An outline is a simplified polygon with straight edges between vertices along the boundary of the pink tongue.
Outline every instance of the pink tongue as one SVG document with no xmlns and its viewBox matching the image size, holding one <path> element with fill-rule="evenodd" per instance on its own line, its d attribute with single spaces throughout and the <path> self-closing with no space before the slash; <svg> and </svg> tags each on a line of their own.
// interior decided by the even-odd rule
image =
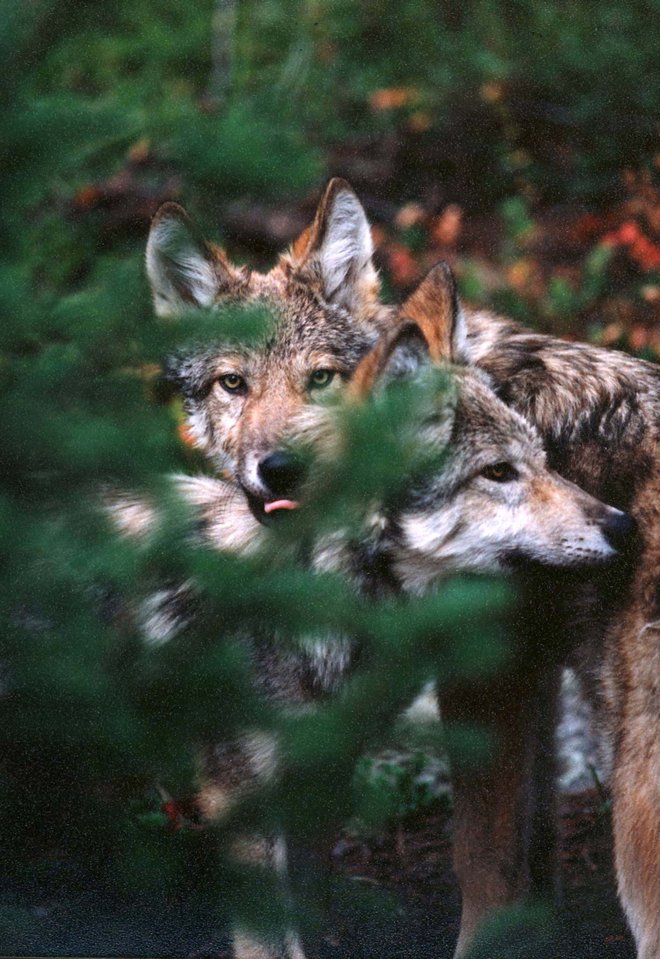
<svg viewBox="0 0 660 959">
<path fill-rule="evenodd" d="M 299 508 L 300 504 L 295 501 L 283 499 L 273 501 L 264 503 L 264 512 L 268 514 L 278 510 L 294 510 Z"/>
</svg>

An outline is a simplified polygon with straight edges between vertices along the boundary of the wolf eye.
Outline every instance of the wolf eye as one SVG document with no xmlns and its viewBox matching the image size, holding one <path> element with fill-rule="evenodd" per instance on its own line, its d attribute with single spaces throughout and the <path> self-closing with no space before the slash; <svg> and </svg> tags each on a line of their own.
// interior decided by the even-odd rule
<svg viewBox="0 0 660 959">
<path fill-rule="evenodd" d="M 227 392 L 236 394 L 245 392 L 246 388 L 245 380 L 239 375 L 235 373 L 228 373 L 219 377 L 218 381 L 220 384 Z"/>
<path fill-rule="evenodd" d="M 336 371 L 329 369 L 318 369 L 312 373 L 309 379 L 309 385 L 310 389 L 321 389 L 327 387 L 335 379 Z"/>
<path fill-rule="evenodd" d="M 519 475 L 518 471 L 510 463 L 504 462 L 500 462 L 486 467 L 481 471 L 481 475 L 487 479 L 495 482 L 502 483 L 510 482 L 518 479 Z"/>
</svg>

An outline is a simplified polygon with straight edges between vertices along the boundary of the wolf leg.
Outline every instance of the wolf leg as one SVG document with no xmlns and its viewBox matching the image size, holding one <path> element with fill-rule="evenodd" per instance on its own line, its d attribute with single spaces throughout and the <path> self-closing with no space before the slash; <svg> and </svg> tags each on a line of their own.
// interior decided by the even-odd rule
<svg viewBox="0 0 660 959">
<path fill-rule="evenodd" d="M 287 927 L 282 917 L 290 910 L 292 897 L 289 885 L 286 842 L 282 835 L 239 834 L 232 839 L 229 856 L 239 867 L 251 870 L 244 887 L 245 896 L 257 905 L 258 924 L 265 927 L 257 931 L 239 918 L 235 921 L 232 938 L 235 959 L 306 959 L 296 931 Z M 231 743 L 218 744 L 207 752 L 205 759 L 207 782 L 198 795 L 198 806 L 206 819 L 218 821 L 232 811 L 238 802 L 261 784 L 266 784 L 276 772 L 276 742 L 269 734 L 253 732 Z"/>
<path fill-rule="evenodd" d="M 528 862 L 532 789 L 531 785 L 537 732 L 536 700 L 533 679 L 529 678 L 526 685 L 522 683 L 470 691 L 463 695 L 441 696 L 441 711 L 445 722 L 478 723 L 492 735 L 493 741 L 489 757 L 478 766 L 465 763 L 460 756 L 451 756 L 454 799 L 454 868 L 461 888 L 462 900 L 461 926 L 455 956 L 460 957 L 466 953 L 482 923 L 498 910 L 524 898 L 529 888 L 529 866 Z"/>
<path fill-rule="evenodd" d="M 641 717 L 625 729 L 623 739 L 617 751 L 613 781 L 613 821 L 615 860 L 620 898 L 637 945 L 638 959 L 657 959 L 660 955 L 660 744 L 658 740 L 658 715 L 654 723 Z"/>
<path fill-rule="evenodd" d="M 532 814 L 529 856 L 531 891 L 535 897 L 550 903 L 558 902 L 560 893 L 558 872 L 557 791 L 556 733 L 562 669 L 559 667 L 548 669 L 539 685 L 537 704 L 537 731 L 532 779 Z"/>
<path fill-rule="evenodd" d="M 272 872 L 275 878 L 275 888 L 270 890 L 277 898 L 279 907 L 285 909 L 289 906 L 291 897 L 288 880 L 286 842 L 282 836 L 269 839 L 258 837 L 240 837 L 234 842 L 232 850 L 233 857 L 240 863 Z M 279 928 L 274 923 L 273 928 L 264 933 L 258 933 L 237 922 L 233 935 L 233 946 L 235 959 L 305 959 L 305 955 L 297 933 L 293 928 Z"/>
<path fill-rule="evenodd" d="M 256 939 L 252 935 L 238 929 L 234 935 L 234 953 L 235 959 L 306 959 L 295 934 L 290 932 L 280 944 L 265 943 Z"/>
</svg>

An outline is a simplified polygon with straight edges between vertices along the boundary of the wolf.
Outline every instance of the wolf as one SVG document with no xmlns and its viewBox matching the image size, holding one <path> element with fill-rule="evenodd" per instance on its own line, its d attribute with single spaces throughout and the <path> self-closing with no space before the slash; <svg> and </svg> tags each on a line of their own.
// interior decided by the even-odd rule
<svg viewBox="0 0 660 959">
<path fill-rule="evenodd" d="M 402 315 L 421 326 L 437 359 L 443 360 L 449 336 L 455 339 L 457 358 L 486 372 L 498 397 L 534 425 L 541 435 L 550 467 L 594 496 L 630 513 L 637 524 L 642 545 L 622 587 L 626 595 L 619 611 L 606 617 L 585 617 L 574 625 L 575 642 L 571 661 L 594 708 L 597 728 L 606 749 L 612 791 L 614 847 L 619 895 L 636 942 L 638 959 L 653 959 L 660 951 L 660 368 L 617 352 L 529 332 L 512 322 L 484 312 L 467 310 L 460 304 L 449 269 L 442 264 L 433 269 L 402 309 Z"/>
<path fill-rule="evenodd" d="M 628 597 L 625 586 L 636 551 L 636 523 L 625 513 L 616 514 L 616 542 L 621 560 L 597 573 L 591 565 L 586 576 L 564 575 L 571 560 L 554 555 L 545 536 L 537 537 L 538 528 L 519 495 L 524 473 L 513 456 L 475 470 L 492 434 L 481 425 L 502 408 L 488 376 L 471 366 L 454 366 L 454 374 L 464 386 L 458 395 L 453 430 L 445 437 L 451 454 L 447 469 L 416 489 L 386 524 L 380 543 L 389 567 L 405 592 L 420 596 L 433 587 L 457 558 L 459 565 L 522 570 L 522 584 L 531 600 L 516 625 L 517 659 L 491 683 L 473 682 L 440 688 L 439 703 L 443 721 L 476 723 L 490 730 L 496 743 L 488 761 L 477 770 L 463 768 L 460 756 L 451 756 L 454 815 L 453 859 L 462 894 L 462 914 L 456 957 L 465 955 L 486 920 L 504 906 L 525 899 L 530 893 L 551 899 L 555 891 L 554 774 L 554 733 L 561 666 L 575 656 L 576 636 L 603 637 Z M 435 289 L 430 303 L 424 283 L 401 309 L 402 331 L 418 320 L 432 356 L 439 362 L 457 362 L 463 354 L 465 335 L 451 270 L 443 266 L 433 278 Z M 355 382 L 371 389 L 397 336 L 396 331 L 384 339 L 356 370 Z M 547 534 L 562 489 L 550 485 L 528 501 Z M 573 555 L 573 573 L 585 547 L 584 566 L 590 566 L 589 548 L 573 530 L 568 553 Z M 530 428 L 537 454 L 548 469 L 547 456 L 538 431 Z M 512 422 L 502 418 L 499 425 L 512 437 Z M 431 423 L 421 432 L 420 439 L 435 429 Z M 452 482 L 455 464 L 459 465 L 457 485 Z M 565 494 L 579 488 L 569 482 Z M 484 479 L 489 498 L 482 499 Z M 520 554 L 514 545 L 520 535 Z"/>
<path fill-rule="evenodd" d="M 312 225 L 282 258 L 274 270 L 264 276 L 231 266 L 222 252 L 204 241 L 180 207 L 168 205 L 154 221 L 147 252 L 147 262 L 157 313 L 169 317 L 193 306 L 221 308 L 225 302 L 266 301 L 276 308 L 277 322 L 260 350 L 242 350 L 231 344 L 176 359 L 170 366 L 170 376 L 183 392 L 195 440 L 218 466 L 227 471 L 246 498 L 254 520 L 264 523 L 273 512 L 296 508 L 301 471 L 287 444 L 304 430 L 318 431 L 323 419 L 323 406 L 315 403 L 316 392 L 368 379 L 363 370 L 373 369 L 377 354 L 367 357 L 359 377 L 353 377 L 358 363 L 383 331 L 396 325 L 394 312 L 378 303 L 378 282 L 371 260 L 371 245 L 366 218 L 351 188 L 341 181 L 331 181 Z M 514 881 L 495 883 L 484 904 L 465 908 L 459 949 L 464 949 L 482 915 L 518 896 L 523 881 L 518 875 Z M 433 355 L 438 357 L 439 324 L 426 324 L 421 321 Z M 465 904 L 480 883 L 467 875 L 462 880 Z M 461 325 L 451 339 L 453 354 L 463 332 Z M 497 553 L 497 527 L 493 528 L 491 562 Z M 411 586 L 414 577 L 410 574 L 404 588 Z M 417 298 L 424 301 L 428 287 Z"/>
<path fill-rule="evenodd" d="M 456 359 L 486 371 L 499 398 L 526 418 L 540 433 L 553 469 L 597 498 L 630 513 L 637 522 L 643 547 L 628 586 L 627 605 L 605 631 L 581 617 L 573 662 L 596 713 L 596 723 L 607 752 L 613 802 L 614 853 L 619 893 L 641 959 L 648 959 L 660 951 L 660 747 L 658 694 L 660 609 L 660 472 L 659 468 L 660 372 L 657 366 L 619 352 L 534 333 L 505 318 L 464 307 L 451 292 L 445 267 L 436 267 L 407 304 L 407 314 L 421 326 L 436 357 L 448 349 L 448 316 L 457 315 Z M 265 277 L 231 266 L 222 252 L 203 242 L 180 209 L 167 206 L 153 224 L 147 258 L 157 312 L 169 316 L 190 305 L 219 306 L 228 299 L 271 297 L 285 317 L 269 346 L 257 357 L 230 356 L 227 381 L 213 351 L 193 369 L 179 362 L 171 375 L 180 378 L 197 440 L 236 476 L 257 515 L 291 507 L 301 468 L 285 449 L 287 437 L 306 419 L 313 426 L 313 390 L 340 389 L 380 333 L 394 328 L 404 314 L 380 304 L 367 218 L 349 184 L 335 179 L 329 185 L 312 224 Z M 284 383 L 277 378 L 295 356 L 304 365 L 293 378 Z M 220 390 L 238 393 L 231 406 Z M 333 335 L 335 347 L 324 354 Z"/>
<path fill-rule="evenodd" d="M 395 592 L 415 596 L 439 587 L 446 577 L 459 572 L 490 573 L 506 571 L 525 560 L 548 571 L 607 569 L 632 534 L 633 524 L 623 512 L 603 504 L 549 470 L 539 435 L 526 421 L 496 398 L 483 374 L 460 368 L 420 428 L 420 443 L 431 452 L 446 451 L 442 469 L 410 484 L 404 498 L 381 512 L 362 543 L 336 536 L 320 538 L 309 561 L 316 571 L 342 572 L 359 589 Z M 498 736 L 495 750 L 486 770 L 463 769 L 457 756 L 453 768 L 456 796 L 456 849 L 462 849 L 469 834 L 469 868 L 460 872 L 466 904 L 476 894 L 481 914 L 512 901 L 511 891 L 492 889 L 492 859 L 499 874 L 516 874 L 517 896 L 525 883 L 526 820 L 532 803 L 534 743 L 545 721 L 537 700 L 548 666 L 547 650 L 541 655 L 526 644 L 513 672 L 493 686 L 445 688 L 441 705 L 446 718 L 484 722 Z M 319 656 L 319 644 L 279 645 L 276 637 L 262 636 L 248 642 L 256 686 L 262 694 L 281 706 L 308 706 L 337 691 L 355 666 L 357 650 L 347 637 L 328 640 Z M 201 476 L 175 478 L 176 489 L 197 514 L 199 535 L 215 550 L 251 556 L 271 533 L 254 512 L 244 491 L 233 481 Z M 217 744 L 206 755 L 207 782 L 200 795 L 200 804 L 207 818 L 221 817 L 256 780 L 273 773 L 274 743 L 248 729 L 239 743 Z M 383 337 L 358 365 L 348 384 L 348 398 L 364 400 L 387 378 L 399 378 L 428 362 L 428 345 L 418 327 L 405 323 L 392 335 Z M 235 939 L 236 956 L 302 959 L 302 947 L 293 930 L 283 934 L 280 941 L 260 942 L 241 929 Z M 145 625 L 152 638 L 162 641 L 182 626 L 181 591 L 174 591 L 151 602 Z M 125 497 L 112 504 L 113 521 L 132 538 L 147 535 L 157 519 L 143 502 Z M 238 840 L 240 855 L 279 869 L 281 881 L 286 886 L 284 840 Z M 328 439 L 325 425 L 318 437 L 322 453 Z M 382 582 L 384 560 L 394 574 Z"/>
</svg>

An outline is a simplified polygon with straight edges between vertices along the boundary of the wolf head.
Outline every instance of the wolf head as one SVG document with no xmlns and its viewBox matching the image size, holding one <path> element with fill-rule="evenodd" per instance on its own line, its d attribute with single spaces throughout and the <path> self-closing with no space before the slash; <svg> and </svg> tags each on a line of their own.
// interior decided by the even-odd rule
<svg viewBox="0 0 660 959">
<path fill-rule="evenodd" d="M 205 241 L 182 207 L 169 202 L 156 213 L 148 241 L 146 259 L 156 312 L 160 317 L 172 317 L 196 307 L 222 311 L 232 304 L 263 304 L 271 319 L 270 328 L 259 345 L 248 348 L 225 341 L 170 359 L 167 374 L 182 393 L 195 443 L 242 487 L 259 519 L 276 510 L 294 508 L 296 491 L 301 478 L 301 465 L 288 448 L 288 443 L 304 441 L 308 433 L 319 434 L 328 415 L 326 399 L 339 391 L 390 320 L 390 312 L 379 303 L 379 282 L 372 261 L 373 245 L 365 212 L 348 184 L 336 178 L 329 183 L 312 223 L 271 271 L 263 275 L 231 264 L 221 249 Z"/>
<path fill-rule="evenodd" d="M 419 426 L 419 442 L 447 451 L 443 468 L 414 483 L 390 520 L 392 548 L 396 573 L 407 591 L 422 592 L 442 575 L 456 571 L 498 572 L 520 559 L 548 566 L 577 567 L 594 565 L 614 557 L 632 536 L 635 524 L 625 513 L 606 505 L 548 469 L 540 436 L 528 422 L 497 398 L 484 373 L 458 364 L 465 352 L 466 332 L 453 277 L 446 264 L 436 266 L 400 310 L 400 327 L 381 340 L 356 369 L 350 389 L 359 396 L 367 395 L 400 364 L 418 361 L 451 364 L 453 389 L 439 397 L 437 410 Z"/>
</svg>

